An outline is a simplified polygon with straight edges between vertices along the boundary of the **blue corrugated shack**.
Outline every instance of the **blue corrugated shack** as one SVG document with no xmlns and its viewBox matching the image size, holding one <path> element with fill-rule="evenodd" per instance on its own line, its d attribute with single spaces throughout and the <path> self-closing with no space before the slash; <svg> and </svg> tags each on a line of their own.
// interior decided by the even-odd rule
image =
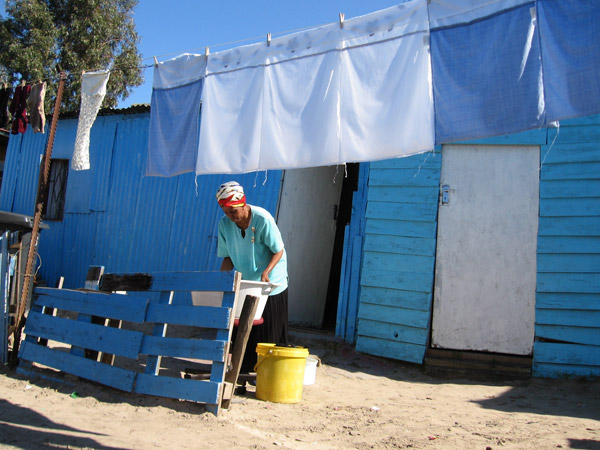
<svg viewBox="0 0 600 450">
<path fill-rule="evenodd" d="M 486 365 L 521 367 L 537 376 L 600 375 L 600 175 L 600 115 L 562 122 L 560 127 L 442 146 L 424 154 L 366 164 L 217 176 L 182 175 L 170 178 L 144 177 L 149 117 L 148 106 L 102 112 L 92 127 L 89 171 L 77 172 L 69 169 L 78 119 L 63 117 L 59 122 L 53 152 L 51 190 L 44 219 L 50 226 L 40 239 L 40 277 L 51 286 L 64 276 L 64 287 L 82 288 L 89 265 L 102 265 L 107 272 L 131 272 L 217 269 L 216 224 L 221 214 L 213 196 L 220 182 L 235 179 L 245 186 L 250 203 L 264 206 L 276 216 L 288 248 L 290 271 L 290 321 L 297 325 L 335 330 L 337 334 L 362 352 L 420 364 L 477 368 Z M 0 210 L 32 215 L 40 157 L 44 152 L 47 135 L 29 133 L 10 137 L 0 198 Z"/>
</svg>

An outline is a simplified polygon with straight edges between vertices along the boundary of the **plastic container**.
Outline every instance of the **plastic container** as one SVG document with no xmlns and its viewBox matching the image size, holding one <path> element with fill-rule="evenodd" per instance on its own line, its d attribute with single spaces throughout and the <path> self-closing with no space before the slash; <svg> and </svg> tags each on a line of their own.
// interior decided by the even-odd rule
<svg viewBox="0 0 600 450">
<path fill-rule="evenodd" d="M 301 401 L 306 361 L 309 354 L 308 349 L 300 347 L 281 347 L 271 344 L 265 344 L 259 343 L 256 349 L 257 355 L 257 363 L 255 367 L 256 374 L 256 398 L 267 401 L 278 403 L 296 403 Z"/>
<path fill-rule="evenodd" d="M 240 289 L 238 295 L 238 301 L 235 313 L 235 318 L 239 320 L 246 295 L 250 295 L 259 297 L 259 303 L 253 320 L 258 320 L 262 317 L 269 293 L 280 284 L 255 281 L 242 280 L 240 284 Z M 191 295 L 193 306 L 213 306 L 218 307 L 222 306 L 223 292 L 201 291 L 192 291 Z"/>
<path fill-rule="evenodd" d="M 320 359 L 314 355 L 309 355 L 306 359 L 304 376 L 303 381 L 303 385 L 311 385 L 315 383 L 317 367 L 320 363 Z"/>
</svg>

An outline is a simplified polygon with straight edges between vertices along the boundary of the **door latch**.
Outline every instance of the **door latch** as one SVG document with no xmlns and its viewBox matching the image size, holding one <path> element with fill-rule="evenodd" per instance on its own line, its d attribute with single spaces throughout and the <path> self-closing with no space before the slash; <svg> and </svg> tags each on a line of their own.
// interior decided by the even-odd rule
<svg viewBox="0 0 600 450">
<path fill-rule="evenodd" d="M 449 192 L 454 190 L 450 189 L 450 186 L 448 185 L 443 185 L 441 188 L 441 205 L 445 205 L 449 204 Z"/>
</svg>

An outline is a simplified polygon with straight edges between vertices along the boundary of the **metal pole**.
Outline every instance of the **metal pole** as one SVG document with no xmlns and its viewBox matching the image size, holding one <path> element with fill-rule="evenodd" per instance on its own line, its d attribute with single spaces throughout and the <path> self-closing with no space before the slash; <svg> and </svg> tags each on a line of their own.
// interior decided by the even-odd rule
<svg viewBox="0 0 600 450">
<path fill-rule="evenodd" d="M 25 311 L 33 276 L 32 271 L 39 234 L 40 225 L 42 213 L 48 193 L 48 181 L 50 169 L 51 157 L 63 91 L 66 76 L 66 72 L 60 72 L 59 80 L 59 84 L 45 155 L 43 161 L 43 165 L 40 169 L 34 220 L 28 254 L 21 298 L 17 313 L 17 321 L 13 336 L 13 348 L 11 356 L 11 363 L 14 367 L 18 361 L 18 352 L 20 344 L 21 334 L 24 323 L 24 317 Z"/>
</svg>

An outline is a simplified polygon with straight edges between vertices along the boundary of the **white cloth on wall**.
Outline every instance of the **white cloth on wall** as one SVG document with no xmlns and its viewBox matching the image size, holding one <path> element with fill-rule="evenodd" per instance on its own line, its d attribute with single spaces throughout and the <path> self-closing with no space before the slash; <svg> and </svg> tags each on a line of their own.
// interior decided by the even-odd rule
<svg viewBox="0 0 600 450">
<path fill-rule="evenodd" d="M 89 72 L 82 74 L 81 89 L 81 105 L 74 150 L 71 162 L 71 166 L 73 170 L 87 170 L 90 168 L 89 155 L 90 135 L 91 129 L 106 94 L 106 87 L 110 74 L 109 70 L 101 71 Z"/>
</svg>

